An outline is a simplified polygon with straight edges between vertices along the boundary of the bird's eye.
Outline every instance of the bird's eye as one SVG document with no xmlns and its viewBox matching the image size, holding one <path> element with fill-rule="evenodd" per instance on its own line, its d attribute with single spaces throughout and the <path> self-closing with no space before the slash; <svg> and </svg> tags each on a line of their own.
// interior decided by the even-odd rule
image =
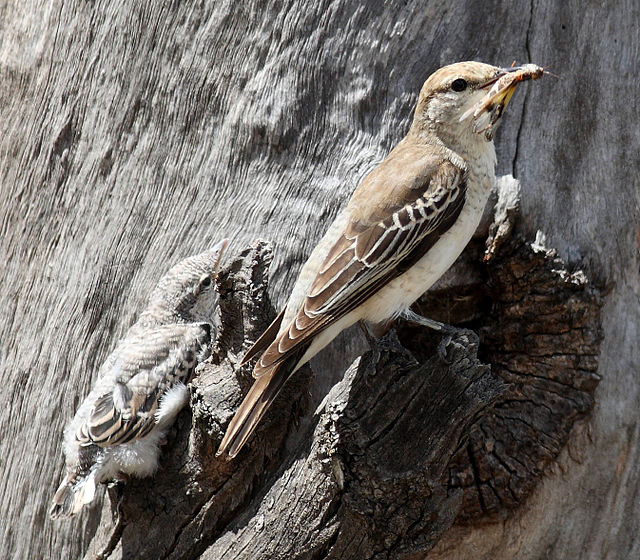
<svg viewBox="0 0 640 560">
<path fill-rule="evenodd" d="M 460 92 L 465 90 L 466 89 L 468 84 L 467 84 L 466 80 L 465 80 L 461 78 L 457 78 L 459 79 L 454 80 L 451 85 L 451 89 L 456 92 Z"/>
<path fill-rule="evenodd" d="M 212 281 L 210 276 L 209 275 L 205 275 L 201 277 L 200 282 L 200 287 L 201 287 L 205 288 L 210 286 Z"/>
</svg>

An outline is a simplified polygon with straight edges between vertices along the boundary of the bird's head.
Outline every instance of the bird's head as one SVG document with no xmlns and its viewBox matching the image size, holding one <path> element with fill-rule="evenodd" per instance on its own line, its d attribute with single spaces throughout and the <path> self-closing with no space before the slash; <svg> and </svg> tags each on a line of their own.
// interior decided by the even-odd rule
<svg viewBox="0 0 640 560">
<path fill-rule="evenodd" d="M 151 295 L 148 306 L 139 321 L 158 320 L 162 323 L 168 321 L 184 322 L 211 321 L 217 302 L 217 294 L 215 288 L 215 283 L 222 254 L 228 243 L 228 239 L 224 239 L 207 251 L 187 258 L 172 267 L 161 279 Z"/>
<path fill-rule="evenodd" d="M 518 67 L 502 68 L 478 62 L 460 62 L 443 67 L 432 74 L 423 85 L 415 113 L 412 128 L 413 132 L 434 134 L 448 146 L 454 149 L 466 148 L 475 143 L 491 141 L 500 121 L 501 117 L 517 86 L 522 81 L 540 77 L 543 71 L 540 67 L 530 64 Z"/>
</svg>

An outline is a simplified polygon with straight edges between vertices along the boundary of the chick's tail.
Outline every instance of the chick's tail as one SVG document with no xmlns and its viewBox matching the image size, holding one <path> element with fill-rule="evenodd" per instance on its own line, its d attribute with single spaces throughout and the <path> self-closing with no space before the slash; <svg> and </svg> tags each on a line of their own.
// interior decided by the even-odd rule
<svg viewBox="0 0 640 560">
<path fill-rule="evenodd" d="M 68 473 L 58 489 L 53 499 L 50 511 L 50 518 L 55 519 L 61 517 L 70 517 L 78 513 L 84 505 L 91 503 L 95 499 L 97 485 L 95 469 L 91 469 L 88 473 L 80 474 L 73 472 Z"/>
</svg>

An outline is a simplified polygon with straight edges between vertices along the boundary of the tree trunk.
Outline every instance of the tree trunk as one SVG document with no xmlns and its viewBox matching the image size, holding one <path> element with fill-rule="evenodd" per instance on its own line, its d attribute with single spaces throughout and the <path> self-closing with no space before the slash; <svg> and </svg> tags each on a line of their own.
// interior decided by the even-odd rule
<svg viewBox="0 0 640 560">
<path fill-rule="evenodd" d="M 1 434 L 0 558 L 425 558 L 632 558 L 640 556 L 636 525 L 640 476 L 638 439 L 640 290 L 640 162 L 636 75 L 640 10 L 634 2 L 610 8 L 576 2 L 490 4 L 459 1 L 442 3 L 316 2 L 54 2 L 6 2 L 1 10 L 0 57 L 0 258 L 4 273 L 0 291 Z M 550 65 L 553 76 L 522 88 L 512 101 L 497 139 L 498 173 L 515 175 L 522 187 L 519 218 L 505 210 L 514 182 L 505 179 L 485 258 L 486 225 L 447 279 L 419 302 L 425 312 L 474 330 L 448 340 L 402 325 L 369 349 L 353 328 L 300 372 L 241 456 L 229 463 L 213 457 L 221 435 L 250 380 L 250 372 L 237 366 L 240 354 L 285 301 L 301 265 L 359 181 L 406 132 L 421 83 L 438 66 L 466 58 L 507 65 L 513 60 Z M 190 408 L 180 415 L 155 477 L 111 488 L 104 503 L 69 521 L 51 522 L 46 513 L 62 472 L 62 429 L 89 388 L 101 363 L 134 320 L 158 277 L 180 259 L 224 237 L 232 239 L 220 284 L 222 329 L 213 358 L 194 381 Z"/>
</svg>

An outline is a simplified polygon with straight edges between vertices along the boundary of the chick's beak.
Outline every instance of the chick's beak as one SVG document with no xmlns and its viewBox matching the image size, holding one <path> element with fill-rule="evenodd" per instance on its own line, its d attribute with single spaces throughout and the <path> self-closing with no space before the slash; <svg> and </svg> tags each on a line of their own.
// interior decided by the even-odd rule
<svg viewBox="0 0 640 560">
<path fill-rule="evenodd" d="M 220 265 L 224 251 L 228 244 L 229 240 L 225 238 L 219 242 L 213 247 L 212 246 L 211 251 L 216 253 L 216 260 L 214 272 L 214 279 L 216 278 L 219 271 Z"/>
</svg>

